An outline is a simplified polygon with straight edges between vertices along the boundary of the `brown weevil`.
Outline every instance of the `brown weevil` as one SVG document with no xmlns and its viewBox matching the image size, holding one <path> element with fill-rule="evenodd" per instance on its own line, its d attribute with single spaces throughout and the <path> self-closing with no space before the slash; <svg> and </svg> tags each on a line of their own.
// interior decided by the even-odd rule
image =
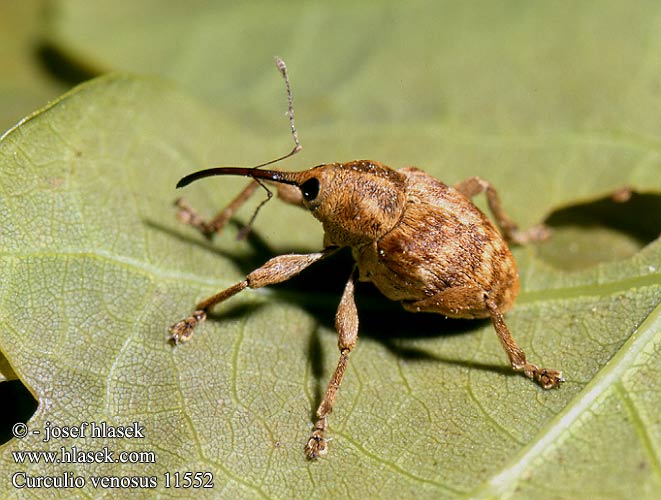
<svg viewBox="0 0 661 500">
<path fill-rule="evenodd" d="M 325 233 L 322 251 L 308 254 L 288 254 L 275 257 L 247 275 L 245 279 L 197 304 L 192 315 L 171 327 L 171 339 L 175 344 L 190 339 L 196 326 L 203 322 L 213 307 L 247 288 L 258 288 L 285 281 L 343 247 L 350 247 L 355 263 L 342 295 L 335 319 L 340 357 L 317 412 L 317 419 L 305 448 L 308 459 L 316 459 L 327 451 L 327 418 L 331 412 L 346 369 L 349 356 L 358 339 L 358 316 L 354 298 L 354 279 L 371 282 L 389 299 L 400 302 L 407 311 L 436 313 L 453 318 L 490 318 L 513 369 L 523 373 L 546 389 L 558 387 L 563 380 L 561 372 L 530 363 L 511 335 L 502 315 L 512 307 L 519 289 L 518 271 L 507 242 L 522 243 L 547 236 L 543 226 L 522 233 L 503 210 L 496 191 L 489 183 L 475 176 L 450 187 L 418 169 L 410 167 L 394 170 L 376 161 L 366 160 L 324 164 L 298 173 L 259 169 L 293 155 L 301 149 L 294 124 L 291 91 L 284 62 L 276 57 L 276 63 L 285 81 L 289 105 L 288 114 L 295 148 L 285 156 L 253 168 L 221 167 L 199 171 L 181 179 L 176 187 L 182 187 L 198 179 L 214 175 L 239 175 L 253 178 L 245 190 L 210 222 L 205 222 L 182 200 L 178 200 L 179 218 L 208 234 L 219 232 L 241 204 L 261 185 L 267 183 L 275 187 L 283 200 L 307 208 L 322 224 Z M 486 191 L 488 205 L 500 230 L 471 202 L 471 197 Z"/>
</svg>

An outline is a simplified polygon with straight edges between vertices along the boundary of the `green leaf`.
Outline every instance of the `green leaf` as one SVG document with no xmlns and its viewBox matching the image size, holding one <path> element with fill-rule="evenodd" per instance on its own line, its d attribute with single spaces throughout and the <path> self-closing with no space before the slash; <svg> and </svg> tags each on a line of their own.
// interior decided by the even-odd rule
<svg viewBox="0 0 661 500">
<path fill-rule="evenodd" d="M 634 473 L 641 493 L 652 491 L 658 479 L 655 449 L 659 433 L 654 410 L 658 402 L 659 296 L 658 241 L 629 260 L 573 274 L 557 273 L 519 249 L 525 288 L 507 322 L 533 358 L 564 370 L 568 381 L 559 391 L 545 392 L 518 376 L 508 376 L 503 354 L 488 323 L 447 324 L 440 318 L 411 315 L 384 301 L 363 309 L 363 338 L 355 352 L 331 422 L 332 453 L 319 464 L 306 464 L 301 450 L 310 428 L 310 415 L 337 357 L 332 327 L 333 308 L 340 296 L 323 289 L 315 299 L 315 282 L 289 292 L 249 291 L 220 309 L 220 319 L 206 322 L 190 344 L 173 349 L 166 343 L 167 325 L 190 312 L 193 302 L 238 280 L 259 255 L 250 258 L 250 244 L 234 241 L 230 233 L 211 245 L 175 221 L 170 206 L 177 178 L 220 153 L 207 151 L 218 131 L 220 149 L 229 148 L 242 133 L 214 120 L 199 105 L 155 80 L 109 77 L 84 85 L 8 134 L 1 143 L 3 236 L 2 269 L 2 350 L 41 404 L 29 427 L 43 430 L 47 421 L 60 425 L 76 425 L 83 421 L 145 425 L 146 438 L 140 441 L 91 439 L 73 441 L 81 449 L 154 450 L 158 462 L 141 466 L 138 473 L 160 477 L 164 471 L 213 471 L 217 492 L 240 495 L 289 497 L 308 492 L 329 493 L 343 487 L 364 495 L 392 491 L 462 496 L 481 484 L 487 494 L 522 487 L 532 488 L 552 471 L 574 493 L 588 469 L 613 489 Z M 295 248 L 320 248 L 320 234 L 312 217 L 291 207 L 271 205 L 261 215 L 255 231 L 284 247 L 288 239 Z M 232 181 L 202 182 L 185 193 L 203 209 L 228 201 L 237 190 Z M 135 466 L 109 465 L 30 466 L 30 474 L 53 474 L 72 469 L 80 476 L 137 474 Z M 46 445 L 33 436 L 2 447 L 3 481 L 17 468 L 11 453 L 17 449 L 58 449 L 72 441 L 56 441 Z M 621 459 L 620 477 L 604 473 Z M 469 328 L 465 334 L 446 336 L 457 329 Z M 312 355 L 321 366 L 309 366 Z"/>
<path fill-rule="evenodd" d="M 0 491 L 18 494 L 9 481 L 16 470 L 35 476 L 72 472 L 88 482 L 84 490 L 47 490 L 49 496 L 128 494 L 150 497 L 150 489 L 94 490 L 90 476 L 157 476 L 161 493 L 189 497 L 190 490 L 163 490 L 164 472 L 211 471 L 216 486 L 206 494 L 222 497 L 392 496 L 447 497 L 654 497 L 661 486 L 661 426 L 657 410 L 661 401 L 661 242 L 637 243 L 630 256 L 567 273 L 549 265 L 543 247 L 516 248 L 523 288 L 516 306 L 506 319 L 517 340 L 533 360 L 564 371 L 567 381 L 559 391 L 545 391 L 507 369 L 505 358 L 490 324 L 411 314 L 362 287 L 358 299 L 362 330 L 329 424 L 333 439 L 328 458 L 309 464 L 302 455 L 315 408 L 338 357 L 332 318 L 351 264 L 341 257 L 307 270 L 301 279 L 265 290 L 247 290 L 219 308 L 218 315 L 201 326 L 190 343 L 173 349 L 166 341 L 168 325 L 190 313 L 194 302 L 234 283 L 273 254 L 320 249 L 323 234 L 314 219 L 301 210 L 273 201 L 260 212 L 251 241 L 235 242 L 236 226 L 211 243 L 174 220 L 175 181 L 195 169 L 214 164 L 255 164 L 288 148 L 281 81 L 268 63 L 254 64 L 250 85 L 240 86 L 244 73 L 224 70 L 209 80 L 224 89 L 218 115 L 159 78 L 109 76 L 82 85 L 7 134 L 0 143 L 0 275 L 0 347 L 14 372 L 40 402 L 28 425 L 31 430 L 89 422 L 144 426 L 145 439 L 59 439 L 43 444 L 43 433 L 0 446 Z M 478 173 L 500 189 L 505 207 L 525 227 L 539 222 L 555 209 L 597 198 L 625 185 L 653 195 L 661 190 L 655 132 L 658 121 L 654 59 L 630 48 L 646 33 L 653 37 L 654 15 L 614 12 L 598 23 L 586 12 L 548 7 L 522 10 L 511 2 L 509 10 L 485 9 L 484 18 L 457 6 L 438 17 L 394 6 L 366 25 L 377 11 L 358 8 L 336 25 L 333 8 L 312 7 L 292 32 L 316 45 L 299 43 L 288 62 L 294 83 L 304 152 L 280 167 L 295 170 L 326 161 L 373 157 L 396 167 L 414 163 L 450 183 Z M 82 450 L 151 451 L 155 464 L 17 464 L 12 451 L 55 450 L 73 445 Z M 197 183 L 183 193 L 205 215 L 230 202 L 245 182 L 226 178 Z M 612 34 L 623 18 L 646 27 L 619 39 Z M 316 56 L 314 49 L 341 39 L 344 44 L 327 59 Z M 278 133 L 265 135 L 255 109 L 266 115 Z M 598 244 L 618 242 L 618 231 L 611 231 Z M 258 198 L 238 216 L 247 222 Z M 541 53 L 560 63 L 534 64 Z M 356 63 L 372 48 L 368 63 Z M 226 24 L 240 34 L 239 21 Z M 411 30 L 414 14 L 422 26 Z M 273 41 L 267 55 L 282 47 Z"/>
</svg>

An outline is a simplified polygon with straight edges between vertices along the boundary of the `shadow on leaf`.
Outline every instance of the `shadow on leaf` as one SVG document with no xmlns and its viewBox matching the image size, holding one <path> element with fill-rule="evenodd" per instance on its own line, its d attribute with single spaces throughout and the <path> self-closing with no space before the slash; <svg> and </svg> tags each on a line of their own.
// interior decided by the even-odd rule
<svg viewBox="0 0 661 500">
<path fill-rule="evenodd" d="M 629 258 L 661 235 L 661 195 L 650 193 L 638 193 L 622 189 L 611 196 L 584 203 L 573 205 L 557 210 L 550 215 L 545 222 L 554 231 L 551 239 L 538 246 L 538 255 L 557 269 L 574 270 L 593 266 L 599 263 L 619 260 Z"/>
<path fill-rule="evenodd" d="M 428 313 L 415 314 L 404 310 L 401 305 L 386 298 L 370 283 L 356 282 L 356 301 L 359 317 L 359 338 L 369 338 L 381 344 L 396 357 L 413 362 L 431 362 L 489 371 L 500 374 L 518 376 L 505 362 L 495 365 L 439 356 L 420 348 L 407 346 L 407 340 L 432 338 L 469 334 L 491 323 L 487 320 L 464 320 L 447 318 L 441 315 Z M 349 249 L 344 249 L 330 257 L 315 264 L 290 280 L 268 287 L 278 300 L 297 304 L 317 320 L 319 326 L 334 331 L 335 314 L 345 285 L 355 264 Z M 222 251 L 215 247 L 209 238 L 191 236 L 151 221 L 145 221 L 149 226 L 233 260 L 244 275 L 249 273 L 276 255 L 263 238 L 255 231 L 251 231 L 246 238 L 246 251 L 239 256 Z M 311 332 L 308 347 L 308 361 L 314 382 L 312 417 L 323 397 L 328 375 L 325 364 L 319 327 Z M 253 313 L 261 304 L 232 305 L 231 301 L 220 306 L 220 310 L 209 315 L 209 320 L 218 321 Z M 291 249 L 292 253 L 306 253 L 310 250 Z M 234 219 L 232 224 L 242 227 Z"/>
</svg>

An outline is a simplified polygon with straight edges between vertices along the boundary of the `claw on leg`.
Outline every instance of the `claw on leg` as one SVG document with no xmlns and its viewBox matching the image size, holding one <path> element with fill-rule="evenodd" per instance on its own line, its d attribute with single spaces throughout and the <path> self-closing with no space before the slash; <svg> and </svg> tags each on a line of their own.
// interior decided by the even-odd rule
<svg viewBox="0 0 661 500">
<path fill-rule="evenodd" d="M 562 382 L 564 382 L 561 371 L 550 369 L 540 368 L 533 364 L 529 364 L 523 368 L 524 373 L 530 378 L 534 380 L 545 389 L 550 389 L 559 387 Z"/>
<path fill-rule="evenodd" d="M 314 427 L 311 435 L 305 447 L 305 453 L 307 458 L 312 461 L 317 459 L 327 453 L 327 443 L 328 441 L 324 436 L 326 425 L 326 418 L 322 418 L 317 421 Z"/>
<path fill-rule="evenodd" d="M 512 242 L 517 244 L 524 245 L 531 242 L 542 242 L 547 240 L 552 236 L 552 231 L 547 225 L 539 224 L 541 225 L 534 226 L 524 231 L 521 231 L 517 229 L 513 231 L 510 236 Z"/>
<path fill-rule="evenodd" d="M 344 290 L 336 315 L 335 323 L 338 334 L 338 345 L 340 352 L 338 363 L 330 380 L 323 398 L 316 412 L 318 418 L 314 425 L 309 439 L 305 447 L 305 454 L 309 460 L 315 460 L 327 453 L 327 444 L 328 440 L 324 437 L 327 426 L 327 417 L 332 413 L 338 391 L 344 376 L 350 354 L 356 344 L 358 336 L 358 318 L 354 295 L 354 280 L 355 268 L 354 268 Z"/>
<path fill-rule="evenodd" d="M 207 235 L 211 234 L 214 230 L 203 218 L 199 216 L 195 210 L 182 198 L 179 198 L 173 203 L 178 209 L 176 216 L 179 221 L 197 228 L 201 233 Z"/>
<path fill-rule="evenodd" d="M 498 307 L 491 299 L 487 299 L 485 302 L 487 308 L 491 314 L 493 324 L 499 339 L 510 360 L 510 364 L 515 371 L 522 372 L 529 378 L 535 381 L 545 389 L 558 388 L 563 381 L 562 372 L 554 369 L 540 368 L 536 365 L 527 361 L 525 353 L 520 348 L 515 341 L 510 332 Z"/>
<path fill-rule="evenodd" d="M 195 327 L 206 319 L 206 312 L 202 310 L 197 310 L 190 316 L 176 323 L 170 327 L 170 335 L 169 339 L 176 345 L 182 342 L 187 342 L 192 337 Z"/>
</svg>

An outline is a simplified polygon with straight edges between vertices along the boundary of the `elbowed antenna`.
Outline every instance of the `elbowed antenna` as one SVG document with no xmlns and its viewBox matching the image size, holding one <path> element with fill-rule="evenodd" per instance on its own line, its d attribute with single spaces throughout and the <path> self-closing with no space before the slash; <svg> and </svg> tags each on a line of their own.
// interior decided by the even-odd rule
<svg viewBox="0 0 661 500">
<path fill-rule="evenodd" d="M 176 188 L 181 188 L 197 180 L 208 177 L 220 175 L 235 175 L 249 177 L 256 179 L 262 179 L 299 186 L 299 181 L 295 178 L 299 176 L 295 173 L 267 170 L 260 170 L 256 167 L 249 168 L 243 167 L 216 167 L 195 172 L 184 177 L 178 181 Z"/>
<path fill-rule="evenodd" d="M 284 172 L 272 171 L 258 171 L 259 168 L 279 162 L 292 156 L 299 152 L 302 148 L 299 140 L 294 121 L 293 101 L 291 88 L 285 63 L 281 58 L 276 56 L 275 63 L 285 82 L 288 104 L 288 110 L 287 114 L 289 121 L 291 134 L 294 141 L 294 148 L 285 155 L 250 168 L 238 167 L 219 167 L 202 170 L 188 175 L 179 180 L 175 188 L 181 188 L 199 179 L 217 175 L 237 175 L 251 177 L 255 179 L 265 179 L 278 182 L 295 185 L 299 185 L 292 175 Z"/>
</svg>

